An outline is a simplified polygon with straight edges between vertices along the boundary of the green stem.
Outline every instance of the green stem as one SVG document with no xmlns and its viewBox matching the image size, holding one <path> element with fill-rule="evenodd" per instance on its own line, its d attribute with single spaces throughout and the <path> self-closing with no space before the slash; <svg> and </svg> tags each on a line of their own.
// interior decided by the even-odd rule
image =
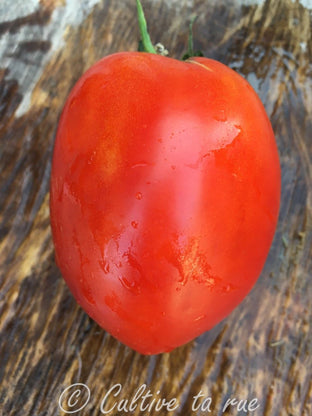
<svg viewBox="0 0 312 416">
<path fill-rule="evenodd" d="M 192 17 L 189 26 L 189 32 L 188 45 L 188 49 L 187 53 L 189 56 L 190 57 L 194 56 L 194 52 L 193 35 L 193 25 L 198 16 L 196 15 Z"/>
<path fill-rule="evenodd" d="M 151 41 L 149 34 L 148 34 L 146 21 L 143 10 L 140 0 L 136 0 L 137 6 L 137 10 L 139 26 L 140 31 L 145 52 L 152 53 L 156 54 L 156 51 Z"/>
</svg>

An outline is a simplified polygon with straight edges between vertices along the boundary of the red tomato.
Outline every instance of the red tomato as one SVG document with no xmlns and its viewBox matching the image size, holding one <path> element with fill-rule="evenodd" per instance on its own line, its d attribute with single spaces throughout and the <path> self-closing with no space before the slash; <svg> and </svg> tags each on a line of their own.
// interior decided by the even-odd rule
<svg viewBox="0 0 312 416">
<path fill-rule="evenodd" d="M 280 197 L 280 169 L 277 149 L 270 122 L 256 93 L 242 77 L 221 63 L 207 58 L 192 58 L 187 63 L 148 53 L 126 52 L 111 55 L 101 60 L 85 73 L 72 90 L 61 116 L 55 145 L 52 172 L 50 210 L 57 263 L 76 300 L 95 321 L 123 343 L 144 354 L 153 354 L 172 350 L 213 327 L 236 307 L 251 289 L 260 273 L 268 253 L 277 222 Z"/>
</svg>

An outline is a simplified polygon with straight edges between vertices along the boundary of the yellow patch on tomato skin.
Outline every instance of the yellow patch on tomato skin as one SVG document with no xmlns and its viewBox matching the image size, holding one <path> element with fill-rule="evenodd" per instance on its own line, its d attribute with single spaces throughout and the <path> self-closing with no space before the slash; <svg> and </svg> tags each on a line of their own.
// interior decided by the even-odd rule
<svg viewBox="0 0 312 416">
<path fill-rule="evenodd" d="M 233 290 L 237 290 L 237 287 L 218 276 L 213 273 L 212 267 L 208 262 L 206 256 L 200 247 L 200 243 L 199 239 L 191 237 L 186 239 L 182 236 L 176 236 L 173 240 L 173 242 L 165 247 L 165 258 L 173 267 L 177 269 L 179 277 L 177 289 L 175 290 L 179 291 L 190 281 L 196 282 L 197 284 L 202 285 L 212 291 L 220 293 L 228 293 Z"/>
<path fill-rule="evenodd" d="M 98 168 L 103 180 L 107 183 L 111 182 L 119 171 L 120 165 L 122 161 L 121 147 L 119 141 L 115 139 L 111 136 L 104 136 L 97 147 L 97 149 L 93 159 L 94 165 Z"/>
</svg>

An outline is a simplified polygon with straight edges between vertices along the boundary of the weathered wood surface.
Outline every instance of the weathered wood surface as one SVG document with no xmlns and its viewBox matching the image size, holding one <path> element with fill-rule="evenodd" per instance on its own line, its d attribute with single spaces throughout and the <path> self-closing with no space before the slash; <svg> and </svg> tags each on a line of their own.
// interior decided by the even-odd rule
<svg viewBox="0 0 312 416">
<path fill-rule="evenodd" d="M 187 20 L 194 11 L 199 15 L 195 30 L 196 44 L 206 55 L 220 60 L 247 77 L 260 96 L 272 121 L 279 149 L 282 168 L 282 206 L 276 236 L 262 275 L 253 291 L 231 315 L 215 328 L 187 345 L 168 354 L 146 357 L 132 351 L 107 334 L 84 313 L 74 300 L 55 265 L 48 210 L 50 165 L 57 120 L 69 90 L 85 69 L 102 56 L 116 51 L 136 49 L 138 36 L 134 0 L 44 0 L 20 1 L 0 0 L 0 223 L 0 415 L 62 415 L 58 402 L 60 395 L 67 386 L 80 381 L 90 387 L 91 399 L 79 415 L 99 415 L 101 402 L 109 388 L 120 382 L 124 388 L 119 397 L 130 399 L 144 382 L 155 397 L 176 398 L 180 404 L 172 415 L 222 414 L 222 407 L 228 398 L 248 399 L 257 398 L 260 406 L 253 414 L 260 416 L 312 416 L 312 314 L 311 256 L 312 252 L 312 80 L 311 1 L 271 0 L 262 1 L 214 0 L 143 0 L 152 39 L 163 42 L 175 58 L 181 56 L 186 48 Z M 212 399 L 211 413 L 192 410 L 193 396 L 201 392 Z M 167 411 L 140 412 L 138 408 L 133 414 L 167 415 Z M 229 415 L 247 414 L 233 409 L 223 413 Z M 111 396 L 106 408 L 119 399 Z M 114 411 L 111 415 L 126 413 Z"/>
</svg>

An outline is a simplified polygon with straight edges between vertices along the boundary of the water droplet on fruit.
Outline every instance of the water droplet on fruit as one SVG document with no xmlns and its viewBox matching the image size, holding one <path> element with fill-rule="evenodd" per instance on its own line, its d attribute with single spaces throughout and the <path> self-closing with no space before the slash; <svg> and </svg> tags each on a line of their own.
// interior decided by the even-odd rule
<svg viewBox="0 0 312 416">
<path fill-rule="evenodd" d="M 226 291 L 227 293 L 231 291 L 231 287 L 228 283 L 228 285 L 226 285 L 225 289 L 225 293 Z"/>
<path fill-rule="evenodd" d="M 135 197 L 137 198 L 135 199 L 141 200 L 142 198 L 143 197 L 141 192 L 137 192 Z"/>
<path fill-rule="evenodd" d="M 150 165 L 146 162 L 143 161 L 141 162 L 136 163 L 131 166 L 132 169 L 136 168 L 149 166 Z"/>
<path fill-rule="evenodd" d="M 122 286 L 134 294 L 137 295 L 141 292 L 140 288 L 137 282 L 132 280 L 128 280 L 126 277 L 122 276 L 120 277 L 119 278 L 120 283 L 121 281 Z"/>
<path fill-rule="evenodd" d="M 205 313 L 204 315 L 200 315 L 200 316 L 194 319 L 194 322 L 197 322 L 202 320 L 206 318 L 206 317 Z"/>
<path fill-rule="evenodd" d="M 137 229 L 138 225 L 138 222 L 134 221 L 132 221 L 131 224 L 133 228 Z"/>
<path fill-rule="evenodd" d="M 99 264 L 102 269 L 106 275 L 107 274 L 108 274 L 110 270 L 110 267 L 108 262 L 104 260 L 103 261 L 99 261 Z"/>
</svg>

